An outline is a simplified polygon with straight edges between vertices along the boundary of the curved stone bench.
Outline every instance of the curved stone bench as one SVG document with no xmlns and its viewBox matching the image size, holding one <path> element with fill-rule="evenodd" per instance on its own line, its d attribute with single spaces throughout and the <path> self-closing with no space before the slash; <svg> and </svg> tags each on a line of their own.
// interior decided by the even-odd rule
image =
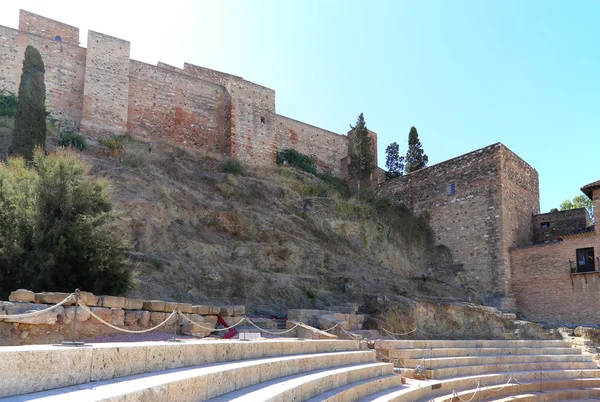
<svg viewBox="0 0 600 402">
<path fill-rule="evenodd" d="M 377 372 L 377 370 L 393 372 L 393 364 L 375 362 L 375 353 L 371 351 L 354 351 L 350 352 L 319 353 L 304 355 L 282 356 L 258 359 L 254 359 L 184 368 L 165 370 L 131 376 L 127 376 L 19 396 L 15 396 L 0 400 L 4 402 L 18 402 L 34 400 L 40 402 L 79 401 L 94 401 L 113 402 L 126 400 L 153 401 L 169 401 L 192 400 L 201 401 L 225 394 L 241 388 L 283 377 L 317 370 L 338 369 L 341 365 L 366 369 L 365 373 L 357 371 L 358 375 Z M 349 380 L 351 376 L 346 373 L 345 378 Z"/>
<path fill-rule="evenodd" d="M 209 402 L 250 402 L 267 401 L 271 402 L 280 401 L 304 401 L 338 387 L 379 377 L 393 373 L 393 365 L 388 363 L 368 363 L 355 365 L 325 369 L 276 379 L 232 392 L 213 399 L 209 399 Z M 354 399 L 343 399 L 348 402 Z"/>
<path fill-rule="evenodd" d="M 403 388 L 403 378 L 399 375 L 391 374 L 352 383 L 348 385 L 336 388 L 332 390 L 317 396 L 308 400 L 308 402 L 345 402 L 354 401 L 371 394 L 385 390 L 399 388 Z"/>
</svg>

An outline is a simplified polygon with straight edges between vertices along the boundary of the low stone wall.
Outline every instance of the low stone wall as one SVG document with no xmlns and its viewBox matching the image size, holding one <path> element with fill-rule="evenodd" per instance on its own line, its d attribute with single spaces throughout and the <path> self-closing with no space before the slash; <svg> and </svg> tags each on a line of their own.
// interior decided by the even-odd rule
<svg viewBox="0 0 600 402">
<path fill-rule="evenodd" d="M 245 305 L 228 306 L 193 305 L 186 303 L 167 302 L 158 300 L 145 300 L 111 296 L 97 296 L 88 292 L 80 292 L 80 299 L 92 312 L 110 324 L 128 330 L 136 331 L 151 328 L 165 321 L 176 308 L 192 321 L 201 325 L 196 325 L 182 317 L 176 316 L 155 331 L 160 332 L 173 332 L 200 337 L 208 336 L 217 324 L 217 315 L 221 315 L 227 325 L 232 325 L 240 321 L 245 314 Z M 70 339 L 75 312 L 74 299 L 50 311 L 33 317 L 19 317 L 0 319 L 0 345 L 13 345 L 37 343 L 51 343 Z M 53 292 L 35 293 L 28 290 L 21 289 L 11 293 L 8 301 L 0 301 L 0 316 L 25 314 L 29 312 L 47 309 L 63 301 L 70 294 Z M 77 338 L 81 340 L 101 336 L 116 334 L 120 332 L 100 322 L 80 306 L 77 310 Z"/>
</svg>

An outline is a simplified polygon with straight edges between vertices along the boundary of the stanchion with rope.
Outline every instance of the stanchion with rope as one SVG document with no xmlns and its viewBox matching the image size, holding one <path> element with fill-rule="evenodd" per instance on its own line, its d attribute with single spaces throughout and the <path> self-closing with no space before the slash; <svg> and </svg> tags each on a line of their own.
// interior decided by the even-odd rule
<svg viewBox="0 0 600 402">
<path fill-rule="evenodd" d="M 71 331 L 71 341 L 62 341 L 60 346 L 79 347 L 85 346 L 85 343 L 81 341 L 77 341 L 76 330 L 77 321 L 78 307 L 80 300 L 80 290 L 77 288 L 74 293 L 75 295 L 75 301 L 74 312 L 73 323 Z"/>
</svg>

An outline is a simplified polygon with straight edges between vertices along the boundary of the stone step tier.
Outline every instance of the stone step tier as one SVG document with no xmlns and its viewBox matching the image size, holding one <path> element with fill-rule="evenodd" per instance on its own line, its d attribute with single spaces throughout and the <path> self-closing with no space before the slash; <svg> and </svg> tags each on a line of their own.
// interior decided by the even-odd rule
<svg viewBox="0 0 600 402">
<path fill-rule="evenodd" d="M 334 340 L 295 340 L 277 339 L 249 341 L 223 340 L 207 341 L 197 340 L 180 343 L 158 342 L 99 344 L 78 348 L 59 346 L 0 347 L 0 401 L 99 401 L 112 402 L 129 400 L 148 401 L 218 401 L 305 400 L 325 395 L 323 401 L 350 401 L 386 388 L 402 386 L 403 378 L 394 373 L 393 363 L 376 362 L 376 352 L 363 348 L 356 341 Z"/>
<path fill-rule="evenodd" d="M 600 372 L 590 354 L 582 354 L 581 345 L 567 340 L 429 340 L 397 341 L 375 341 L 375 348 L 381 361 L 392 362 L 404 372 L 422 373 L 428 378 L 424 381 L 408 380 L 406 386 L 388 389 L 363 397 L 360 401 L 378 401 L 412 402 L 416 401 L 455 402 L 462 400 L 520 400 L 543 401 L 592 398 L 596 397 L 595 388 L 600 389 Z"/>
</svg>

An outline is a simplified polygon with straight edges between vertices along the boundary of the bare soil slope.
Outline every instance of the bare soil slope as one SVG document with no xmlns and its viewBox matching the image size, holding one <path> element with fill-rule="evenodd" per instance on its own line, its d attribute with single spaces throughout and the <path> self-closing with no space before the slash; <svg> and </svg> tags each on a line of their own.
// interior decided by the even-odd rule
<svg viewBox="0 0 600 402">
<path fill-rule="evenodd" d="M 370 204 L 352 199 L 345 199 L 332 187 L 312 175 L 289 167 L 247 168 L 244 175 L 220 173 L 222 158 L 164 144 L 155 144 L 151 154 L 144 143 L 128 140 L 125 145 L 125 155 L 120 158 L 110 156 L 103 147 L 93 146 L 81 154 L 93 167 L 93 175 L 110 178 L 113 184 L 115 204 L 123 231 L 130 236 L 132 244 L 131 256 L 136 270 L 136 286 L 128 295 L 134 297 L 220 304 L 243 303 L 255 310 L 276 314 L 288 308 L 327 308 L 362 303 L 365 295 L 394 295 L 439 297 L 467 300 L 471 292 L 428 278 L 424 283 L 422 275 L 432 260 L 432 249 L 425 221 L 413 216 L 406 210 L 393 210 L 383 214 L 374 214 Z"/>
</svg>

